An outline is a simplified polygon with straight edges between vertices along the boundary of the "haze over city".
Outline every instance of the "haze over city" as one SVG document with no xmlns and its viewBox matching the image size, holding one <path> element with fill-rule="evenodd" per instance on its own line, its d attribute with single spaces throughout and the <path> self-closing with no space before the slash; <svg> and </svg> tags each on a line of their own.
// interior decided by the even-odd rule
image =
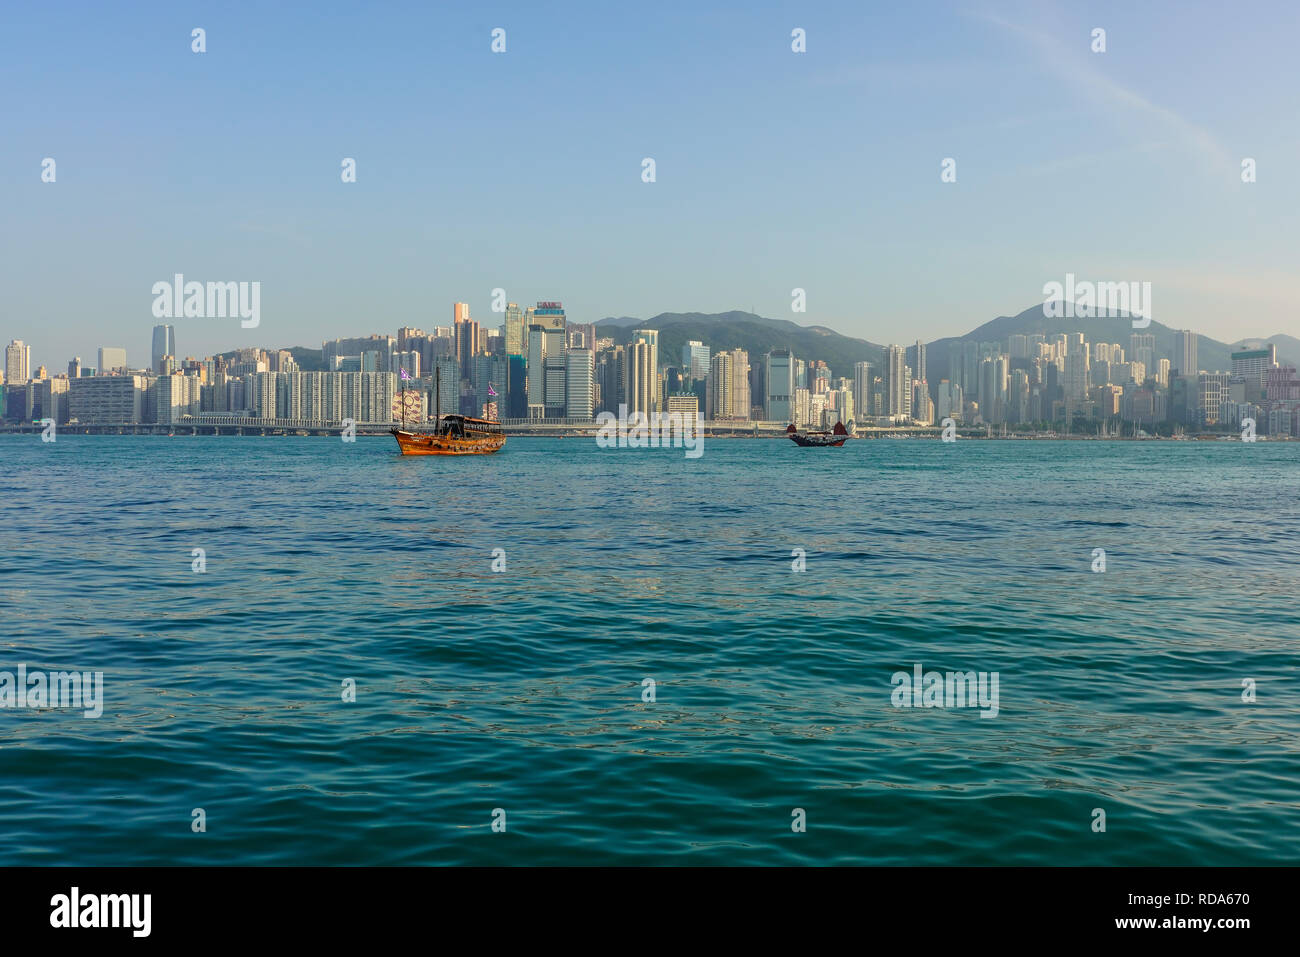
<svg viewBox="0 0 1300 957">
<path fill-rule="evenodd" d="M 332 337 L 444 322 L 447 302 L 464 301 L 487 322 L 494 288 L 518 302 L 560 297 L 573 320 L 742 309 L 885 343 L 957 335 L 1040 300 L 1044 283 L 1064 278 L 1152 282 L 1155 320 L 1223 340 L 1300 333 L 1292 292 L 1297 200 L 1296 84 L 1283 83 L 1298 17 L 1288 4 L 1093 6 L 990 4 L 863 9 L 858 4 L 742 4 L 706 12 L 684 2 L 615 10 L 592 4 L 498 10 L 324 4 L 309 15 L 244 3 L 225 8 L 144 4 L 101 17 L 74 3 L 56 20 L 31 7 L 12 10 L 0 41 L 0 77 L 7 99 L 6 146 L 0 161 L 6 227 L 0 234 L 6 302 L 0 336 L 31 343 L 33 363 L 57 368 L 104 345 L 125 346 L 134 363 L 148 358 L 153 284 L 180 272 L 199 281 L 260 281 L 263 319 L 256 329 L 221 320 L 177 320 L 186 354 L 319 344 Z M 206 52 L 191 51 L 192 28 L 206 30 Z M 791 312 L 793 289 L 806 290 L 807 312 Z M 343 159 L 356 160 L 356 183 L 340 180 Z M 505 52 L 491 52 L 493 29 L 505 29 Z M 1242 182 L 1243 159 L 1256 161 L 1256 182 Z M 792 30 L 805 31 L 807 52 L 792 51 Z M 56 181 L 42 181 L 44 159 L 57 161 Z M 955 159 L 955 183 L 940 179 L 946 158 Z M 655 159 L 655 181 L 643 182 L 643 159 Z M 1105 29 L 1106 51 L 1093 52 L 1095 28 Z"/>
</svg>

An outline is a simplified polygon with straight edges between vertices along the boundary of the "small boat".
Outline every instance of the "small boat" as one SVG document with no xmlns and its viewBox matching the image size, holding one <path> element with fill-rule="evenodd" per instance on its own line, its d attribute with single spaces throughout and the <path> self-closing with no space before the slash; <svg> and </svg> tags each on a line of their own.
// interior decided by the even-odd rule
<svg viewBox="0 0 1300 957">
<path fill-rule="evenodd" d="M 847 430 L 842 422 L 837 422 L 832 431 L 799 431 L 793 423 L 787 427 L 787 435 L 798 445 L 802 447 L 842 447 L 849 436 Z"/>
</svg>

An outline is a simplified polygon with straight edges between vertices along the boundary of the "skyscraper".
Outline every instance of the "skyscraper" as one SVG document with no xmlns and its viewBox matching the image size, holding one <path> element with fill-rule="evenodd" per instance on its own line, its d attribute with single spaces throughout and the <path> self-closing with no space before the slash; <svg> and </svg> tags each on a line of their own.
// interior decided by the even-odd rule
<svg viewBox="0 0 1300 957">
<path fill-rule="evenodd" d="M 1190 375 L 1198 373 L 1198 335 L 1190 330 L 1181 330 L 1176 335 L 1174 360 L 1181 375 Z"/>
<path fill-rule="evenodd" d="M 711 356 L 710 369 L 706 387 L 706 420 L 730 419 L 732 415 L 733 397 L 733 353 L 724 351 Z"/>
<path fill-rule="evenodd" d="M 167 324 L 157 325 L 153 328 L 151 358 L 151 369 L 156 373 L 161 373 L 161 361 L 164 356 L 177 356 L 174 330 L 174 326 Z"/>
<path fill-rule="evenodd" d="M 654 370 L 651 362 L 652 346 L 644 340 L 634 340 L 627 348 L 626 398 L 629 414 L 636 412 L 644 413 L 648 418 L 653 411 L 653 403 L 656 387 Z"/>
<path fill-rule="evenodd" d="M 910 385 L 907 374 L 904 348 L 898 345 L 888 345 L 884 351 L 884 388 L 885 408 L 881 410 L 882 414 L 890 416 L 904 415 L 910 403 Z"/>
<path fill-rule="evenodd" d="M 6 349 L 5 382 L 9 385 L 18 385 L 26 383 L 30 378 L 31 348 L 22 341 L 14 339 Z"/>
<path fill-rule="evenodd" d="M 793 400 L 795 389 L 795 361 L 789 350 L 773 350 L 766 355 L 765 360 L 766 367 L 765 378 L 767 385 L 766 408 L 765 414 L 768 421 L 783 422 L 788 423 L 793 421 Z"/>
<path fill-rule="evenodd" d="M 658 379 L 658 331 L 649 329 L 637 329 L 632 332 L 633 340 L 646 343 L 649 348 L 648 360 L 649 364 L 649 385 L 650 405 L 645 411 L 652 413 L 660 410 L 660 401 Z"/>
<path fill-rule="evenodd" d="M 692 340 L 683 345 L 682 356 L 682 364 L 685 376 L 691 380 L 703 380 L 708 376 L 710 368 L 710 350 L 708 346 L 698 341 Z"/>
<path fill-rule="evenodd" d="M 870 397 L 872 381 L 871 364 L 865 361 L 854 364 L 853 397 L 854 407 L 859 421 L 864 420 L 870 413 Z"/>
<path fill-rule="evenodd" d="M 469 318 L 467 309 L 463 319 L 458 319 L 454 326 L 456 343 L 456 352 L 462 378 L 470 378 L 472 374 L 473 358 L 482 351 L 479 347 L 480 333 L 479 323 Z M 465 305 L 458 303 L 457 307 Z"/>
<path fill-rule="evenodd" d="M 731 352 L 732 360 L 732 382 L 731 387 L 730 418 L 734 420 L 748 420 L 750 416 L 749 356 L 745 350 L 736 349 Z"/>
<path fill-rule="evenodd" d="M 571 418 L 590 419 L 594 414 L 594 352 L 587 348 L 568 349 L 565 357 L 566 365 L 566 415 Z"/>
<path fill-rule="evenodd" d="M 527 350 L 526 329 L 524 325 L 523 310 L 515 303 L 508 303 L 505 315 L 505 350 L 507 355 L 525 355 Z"/>
</svg>

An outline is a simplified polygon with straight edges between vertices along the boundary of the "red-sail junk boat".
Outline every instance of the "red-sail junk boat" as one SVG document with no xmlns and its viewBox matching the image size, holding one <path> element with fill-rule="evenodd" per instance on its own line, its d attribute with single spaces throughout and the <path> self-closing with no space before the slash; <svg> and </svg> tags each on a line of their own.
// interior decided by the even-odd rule
<svg viewBox="0 0 1300 957">
<path fill-rule="evenodd" d="M 788 436 L 798 445 L 802 447 L 841 447 L 850 436 L 842 422 L 837 422 L 832 431 L 799 431 L 794 424 L 789 425 L 786 431 Z"/>
</svg>

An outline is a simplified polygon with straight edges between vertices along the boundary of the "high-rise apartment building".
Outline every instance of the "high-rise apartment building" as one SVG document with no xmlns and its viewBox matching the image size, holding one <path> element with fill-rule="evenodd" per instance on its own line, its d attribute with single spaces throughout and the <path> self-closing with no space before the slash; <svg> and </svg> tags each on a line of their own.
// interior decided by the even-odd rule
<svg viewBox="0 0 1300 957">
<path fill-rule="evenodd" d="M 629 344 L 626 351 L 626 402 L 629 413 L 637 412 L 644 413 L 648 418 L 652 413 L 654 400 L 657 390 L 656 376 L 652 364 L 652 345 L 644 340 L 636 340 Z"/>
<path fill-rule="evenodd" d="M 637 329 L 632 332 L 633 342 L 645 342 L 649 348 L 648 357 L 650 379 L 649 384 L 650 406 L 646 409 L 647 413 L 659 412 L 661 408 L 658 375 L 658 331 L 650 329 Z"/>
</svg>

